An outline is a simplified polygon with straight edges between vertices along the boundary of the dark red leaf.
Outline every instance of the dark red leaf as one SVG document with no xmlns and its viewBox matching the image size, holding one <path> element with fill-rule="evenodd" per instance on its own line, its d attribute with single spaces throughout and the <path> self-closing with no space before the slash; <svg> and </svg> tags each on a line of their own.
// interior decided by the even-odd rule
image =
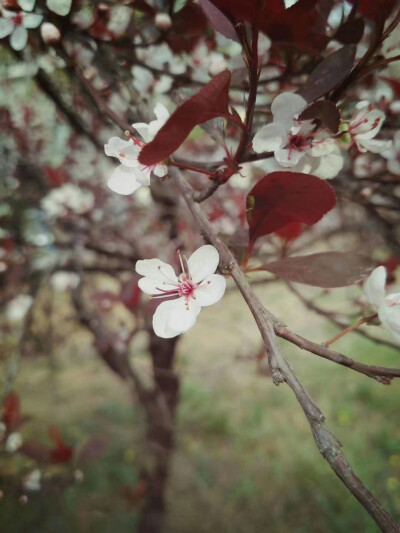
<svg viewBox="0 0 400 533">
<path fill-rule="evenodd" d="M 21 413 L 20 402 L 19 398 L 17 394 L 11 391 L 6 397 L 3 404 L 1 421 L 5 424 L 7 430 L 11 430 L 19 425 L 21 420 Z"/>
<path fill-rule="evenodd" d="M 353 18 L 347 21 L 341 25 L 335 35 L 335 40 L 336 40 L 345 44 L 357 44 L 361 39 L 363 35 L 364 31 L 365 24 L 363 19 L 358 17 L 359 18 Z"/>
<path fill-rule="evenodd" d="M 35 461 L 39 463 L 46 463 L 50 462 L 50 456 L 51 450 L 50 446 L 44 444 L 40 442 L 31 440 L 33 441 L 24 441 L 20 448 L 18 448 L 18 452 Z"/>
<path fill-rule="evenodd" d="M 201 37 L 203 37 L 207 27 L 207 19 L 201 8 L 192 2 L 189 2 L 172 17 L 172 25 L 168 33 L 167 40 L 171 48 L 175 53 L 190 52 L 198 42 Z"/>
<path fill-rule="evenodd" d="M 374 266 L 370 258 L 366 257 L 354 252 L 325 252 L 304 256 L 290 257 L 264 265 L 265 270 L 269 271 L 279 277 L 289 281 L 325 288 L 332 288 L 348 286 L 358 283 L 364 279 Z"/>
<path fill-rule="evenodd" d="M 358 8 L 358 12 L 362 14 L 367 18 L 374 21 L 385 20 L 390 15 L 394 8 L 398 0 L 359 0 Z M 351 3 L 354 4 L 355 0 L 350 0 Z"/>
<path fill-rule="evenodd" d="M 93 437 L 86 442 L 80 451 L 78 456 L 77 463 L 82 464 L 87 463 L 95 460 L 106 452 L 109 445 L 109 441 L 107 437 L 103 435 L 99 435 Z"/>
<path fill-rule="evenodd" d="M 355 45 L 346 45 L 322 60 L 312 72 L 304 86 L 300 88 L 298 92 L 306 101 L 311 102 L 323 96 L 339 85 L 347 76 L 353 67 L 355 57 L 356 49 Z"/>
<path fill-rule="evenodd" d="M 284 8 L 283 2 L 275 0 L 271 7 L 267 1 L 264 12 L 261 16 L 260 30 L 269 36 L 272 41 L 286 42 L 300 44 L 306 44 L 309 46 L 323 46 L 326 41 L 324 30 L 324 26 L 318 27 L 321 17 L 317 8 L 318 4 L 317 0 L 300 0 L 288 9 Z"/>
<path fill-rule="evenodd" d="M 279 230 L 275 232 L 275 234 L 287 243 L 291 242 L 298 238 L 302 231 L 303 224 L 300 222 L 294 222 L 285 226 Z"/>
<path fill-rule="evenodd" d="M 203 123 L 218 116 L 227 116 L 229 113 L 229 91 L 231 74 L 227 69 L 214 78 L 195 95 L 178 107 L 165 124 L 156 135 L 152 142 L 144 146 L 139 156 L 139 162 L 147 166 L 151 166 L 164 160 L 172 154 L 183 142 L 195 126 Z"/>
<path fill-rule="evenodd" d="M 210 22 L 212 27 L 218 32 L 230 39 L 236 40 L 237 38 L 235 30 L 231 22 L 216 6 L 212 4 L 210 0 L 199 0 L 199 4 L 208 18 Z"/>
<path fill-rule="evenodd" d="M 257 10 L 257 5 L 260 3 L 256 0 L 211 0 L 214 5 L 227 16 L 231 18 L 234 18 L 242 22 L 248 22 L 252 23 L 255 19 L 255 14 Z"/>
<path fill-rule="evenodd" d="M 249 249 L 251 250 L 256 240 L 260 237 L 277 231 L 290 223 L 299 222 L 311 225 L 317 222 L 329 211 L 335 206 L 336 198 L 333 189 L 324 181 L 312 175 L 285 171 L 281 172 L 274 172 L 263 177 L 252 189 L 247 197 L 247 214 L 249 225 Z"/>
<path fill-rule="evenodd" d="M 74 452 L 73 447 L 68 446 L 64 443 L 60 432 L 58 428 L 52 425 L 49 429 L 49 435 L 55 444 L 55 446 L 50 449 L 49 453 L 50 461 L 53 463 L 64 463 L 68 462 L 72 459 Z"/>
<path fill-rule="evenodd" d="M 320 122 L 334 133 L 337 133 L 339 128 L 340 122 L 340 115 L 339 111 L 334 103 L 330 101 L 320 100 L 313 103 L 303 111 L 299 117 L 300 120 L 312 120 L 316 119 L 320 121 Z"/>
</svg>

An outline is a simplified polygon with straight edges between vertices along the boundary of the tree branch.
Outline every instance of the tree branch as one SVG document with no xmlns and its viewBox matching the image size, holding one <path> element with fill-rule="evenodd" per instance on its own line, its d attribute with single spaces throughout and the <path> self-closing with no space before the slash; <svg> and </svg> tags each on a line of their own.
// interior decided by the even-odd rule
<svg viewBox="0 0 400 533">
<path fill-rule="evenodd" d="M 340 443 L 329 430 L 326 426 L 324 416 L 319 408 L 313 401 L 297 377 L 279 346 L 274 329 L 281 327 L 275 318 L 266 310 L 248 282 L 231 252 L 216 234 L 210 222 L 204 213 L 200 205 L 193 200 L 193 192 L 178 169 L 171 169 L 171 173 L 175 178 L 181 193 L 188 207 L 204 235 L 219 251 L 222 266 L 230 272 L 254 317 L 266 347 L 274 383 L 278 385 L 282 382 L 286 382 L 293 391 L 305 414 L 319 450 L 331 467 L 347 488 L 359 501 L 375 521 L 383 532 L 388 533 L 400 532 L 400 528 L 392 518 L 355 474 L 342 451 Z"/>
</svg>

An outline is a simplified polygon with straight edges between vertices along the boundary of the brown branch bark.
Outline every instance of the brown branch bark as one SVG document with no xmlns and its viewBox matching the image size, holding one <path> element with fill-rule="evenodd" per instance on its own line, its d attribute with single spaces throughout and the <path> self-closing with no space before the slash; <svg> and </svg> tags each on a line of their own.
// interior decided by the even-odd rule
<svg viewBox="0 0 400 533">
<path fill-rule="evenodd" d="M 193 200 L 193 192 L 191 188 L 177 169 L 171 169 L 181 193 L 198 226 L 205 236 L 219 251 L 222 266 L 230 272 L 255 319 L 267 350 L 273 379 L 275 384 L 286 382 L 294 393 L 306 416 L 318 448 L 333 470 L 350 492 L 354 495 L 375 521 L 383 532 L 388 533 L 400 532 L 399 526 L 357 476 L 352 469 L 341 449 L 340 443 L 326 426 L 324 415 L 312 399 L 297 377 L 280 348 L 274 329 L 281 327 L 273 316 L 266 310 L 248 282 L 231 252 L 218 237 L 200 205 Z"/>
</svg>

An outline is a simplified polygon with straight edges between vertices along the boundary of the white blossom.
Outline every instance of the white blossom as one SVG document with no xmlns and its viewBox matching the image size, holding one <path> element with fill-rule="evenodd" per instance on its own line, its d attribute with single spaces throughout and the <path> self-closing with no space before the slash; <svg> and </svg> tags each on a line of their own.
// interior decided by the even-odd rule
<svg viewBox="0 0 400 533">
<path fill-rule="evenodd" d="M 92 193 L 73 184 L 69 183 L 52 190 L 42 199 L 42 208 L 46 211 L 49 216 L 62 216 L 67 214 L 71 211 L 77 214 L 82 214 L 92 209 L 94 205 L 94 198 Z"/>
<path fill-rule="evenodd" d="M 392 146 L 387 150 L 381 153 L 382 156 L 387 159 L 387 168 L 391 173 L 396 175 L 400 175 L 400 131 L 397 131 L 394 135 L 393 142 Z"/>
<path fill-rule="evenodd" d="M 225 292 L 226 282 L 224 277 L 215 273 L 219 262 L 219 254 L 215 247 L 208 244 L 197 249 L 188 260 L 178 251 L 182 272 L 178 277 L 172 266 L 157 259 L 139 260 L 136 264 L 136 272 L 144 277 L 139 280 L 138 284 L 141 290 L 155 298 L 172 298 L 161 303 L 157 308 L 153 317 L 153 326 L 155 334 L 163 338 L 172 338 L 190 329 L 194 324 L 200 312 L 202 307 L 211 305 L 219 301 Z"/>
<path fill-rule="evenodd" d="M 158 177 L 162 177 L 166 175 L 168 171 L 168 167 L 164 164 L 160 163 L 147 167 L 143 166 L 138 160 L 139 155 L 145 144 L 151 142 L 160 129 L 165 123 L 169 117 L 168 111 L 162 104 L 158 103 L 154 110 L 157 119 L 148 124 L 144 123 L 136 123 L 131 126 L 139 133 L 143 140 L 137 139 L 133 137 L 126 141 L 117 137 L 112 137 L 104 147 L 106 156 L 116 157 L 121 164 L 114 171 L 108 181 L 108 185 L 110 189 L 122 195 L 128 195 L 133 193 L 142 186 L 150 186 L 150 177 L 152 172 Z"/>
<path fill-rule="evenodd" d="M 400 343 L 400 293 L 386 294 L 386 281 L 387 273 L 385 267 L 379 265 L 371 274 L 364 285 L 364 292 L 369 302 L 376 311 L 382 324 L 392 335 L 396 341 Z"/>
<path fill-rule="evenodd" d="M 5 450 L 10 453 L 14 453 L 16 451 L 22 446 L 23 442 L 23 440 L 21 434 L 17 432 L 12 432 L 8 437 L 5 444 Z"/>
<path fill-rule="evenodd" d="M 316 171 L 321 178 L 328 179 L 335 177 L 343 166 L 343 160 L 335 140 L 329 136 L 329 133 L 321 129 L 317 129 L 311 120 L 299 120 L 298 117 L 307 106 L 307 102 L 301 96 L 291 93 L 283 93 L 275 98 L 271 106 L 271 110 L 273 117 L 273 122 L 265 126 L 253 137 L 253 149 L 258 153 L 266 151 L 273 151 L 276 160 L 280 166 L 308 173 Z"/>
<path fill-rule="evenodd" d="M 356 104 L 356 105 L 351 118 L 348 124 L 348 131 L 350 134 L 352 139 L 360 152 L 365 152 L 369 151 L 375 153 L 381 153 L 390 148 L 392 143 L 390 140 L 379 140 L 375 139 L 381 128 L 385 118 L 385 114 L 381 111 L 375 108 L 367 101 L 362 101 Z"/>
<path fill-rule="evenodd" d="M 1 15 L 0 22 L 0 39 L 10 36 L 10 45 L 14 50 L 19 51 L 25 48 L 28 38 L 28 29 L 37 28 L 41 23 L 43 19 L 42 15 L 24 12 L 15 12 L 0 8 Z"/>
<path fill-rule="evenodd" d="M 39 491 L 41 487 L 41 481 L 42 475 L 40 470 L 39 469 L 35 469 L 29 473 L 25 476 L 24 476 L 22 484 L 25 490 L 34 492 L 35 491 Z"/>
<path fill-rule="evenodd" d="M 31 307 L 33 302 L 33 298 L 29 295 L 25 294 L 21 294 L 12 299 L 7 305 L 6 310 L 6 317 L 9 322 L 14 323 L 18 323 L 22 321 L 28 312 Z"/>
</svg>

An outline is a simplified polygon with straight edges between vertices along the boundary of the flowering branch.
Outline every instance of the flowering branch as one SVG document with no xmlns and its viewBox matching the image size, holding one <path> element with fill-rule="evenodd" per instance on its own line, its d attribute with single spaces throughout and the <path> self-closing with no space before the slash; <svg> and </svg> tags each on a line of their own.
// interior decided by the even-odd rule
<svg viewBox="0 0 400 533">
<path fill-rule="evenodd" d="M 193 200 L 193 192 L 179 171 L 175 169 L 172 171 L 179 189 L 187 205 L 199 227 L 206 237 L 217 249 L 220 255 L 222 266 L 229 271 L 237 285 L 254 317 L 264 342 L 266 349 L 274 383 L 278 385 L 283 382 L 287 383 L 294 393 L 305 414 L 309 423 L 318 448 L 331 467 L 347 488 L 359 501 L 384 532 L 399 532 L 400 528 L 353 471 L 341 449 L 340 443 L 325 425 L 325 417 L 319 408 L 310 397 L 308 392 L 300 382 L 280 348 L 274 329 L 283 332 L 284 327 L 278 323 L 277 319 L 270 314 L 260 301 L 245 277 L 232 253 L 216 234 L 210 222 L 204 213 L 200 205 Z"/>
</svg>

